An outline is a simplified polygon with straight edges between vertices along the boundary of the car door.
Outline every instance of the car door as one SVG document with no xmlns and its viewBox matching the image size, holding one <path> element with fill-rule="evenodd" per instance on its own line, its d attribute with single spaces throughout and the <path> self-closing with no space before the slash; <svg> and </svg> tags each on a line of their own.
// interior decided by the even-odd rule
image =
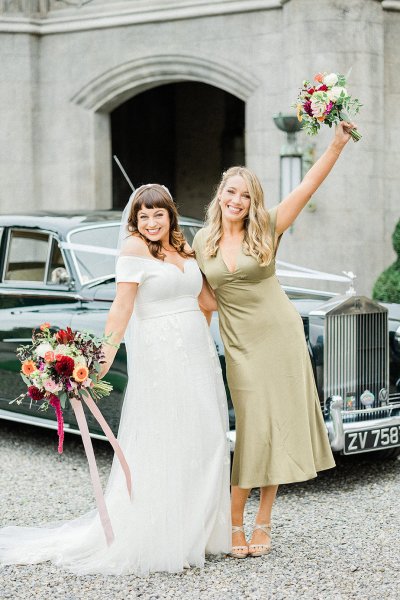
<svg viewBox="0 0 400 600">
<path fill-rule="evenodd" d="M 26 399 L 20 405 L 15 402 L 10 404 L 15 398 L 26 391 L 26 386 L 20 376 L 20 363 L 16 356 L 17 346 L 30 343 L 32 331 L 44 322 L 49 322 L 54 331 L 70 325 L 74 311 L 80 307 L 80 297 L 68 287 L 69 274 L 62 252 L 59 247 L 57 238 L 54 233 L 36 229 L 22 228 L 10 228 L 2 231 L 2 267 L 0 285 L 0 416 L 7 418 L 7 413 L 18 413 L 21 418 L 23 414 L 46 419 L 55 419 L 53 411 L 40 412 Z M 64 415 L 68 422 L 68 409 Z"/>
</svg>

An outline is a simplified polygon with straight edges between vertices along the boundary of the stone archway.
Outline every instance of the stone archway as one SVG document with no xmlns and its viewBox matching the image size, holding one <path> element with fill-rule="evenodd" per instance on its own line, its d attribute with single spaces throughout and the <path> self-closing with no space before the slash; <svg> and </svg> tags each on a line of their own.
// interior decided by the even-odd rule
<svg viewBox="0 0 400 600">
<path fill-rule="evenodd" d="M 252 73 L 246 73 L 210 59 L 179 55 L 156 55 L 125 62 L 101 74 L 82 87 L 71 99 L 73 103 L 91 112 L 93 117 L 92 130 L 95 190 L 96 206 L 106 208 L 112 206 L 112 176 L 111 131 L 110 115 L 112 111 L 133 97 L 153 88 L 171 83 L 198 82 L 220 89 L 245 102 L 252 95 L 260 83 Z"/>
<path fill-rule="evenodd" d="M 182 214 L 189 217 L 204 218 L 204 207 L 209 203 L 221 172 L 233 165 L 245 163 L 245 103 L 229 93 L 211 85 L 195 82 L 180 82 L 161 85 L 145 91 L 124 102 L 110 113 L 112 145 L 112 153 L 118 156 L 135 187 L 147 182 L 156 181 L 168 186 Z M 113 207 L 119 209 L 124 207 L 130 194 L 130 189 L 117 165 L 113 162 Z"/>
</svg>

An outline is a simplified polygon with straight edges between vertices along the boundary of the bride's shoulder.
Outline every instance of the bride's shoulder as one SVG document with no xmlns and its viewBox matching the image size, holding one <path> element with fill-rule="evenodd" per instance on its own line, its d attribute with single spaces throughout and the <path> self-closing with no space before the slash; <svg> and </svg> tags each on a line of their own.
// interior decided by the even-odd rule
<svg viewBox="0 0 400 600">
<path fill-rule="evenodd" d="M 128 256 L 140 258 L 151 258 L 151 256 L 147 245 L 143 239 L 135 235 L 131 235 L 125 239 L 123 243 L 121 248 L 121 252 L 120 256 Z"/>
</svg>

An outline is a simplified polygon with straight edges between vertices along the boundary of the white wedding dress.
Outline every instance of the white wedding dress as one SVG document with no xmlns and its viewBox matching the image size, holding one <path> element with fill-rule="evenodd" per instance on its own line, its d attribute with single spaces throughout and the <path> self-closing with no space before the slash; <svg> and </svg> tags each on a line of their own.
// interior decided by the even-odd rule
<svg viewBox="0 0 400 600">
<path fill-rule="evenodd" d="M 106 502 L 115 536 L 114 542 L 108 548 L 97 511 L 93 511 L 77 519 L 38 527 L 6 527 L 0 530 L 0 564 L 31 564 L 49 560 L 77 574 L 129 574 L 143 575 L 155 571 L 177 572 L 188 566 L 203 566 L 206 553 L 215 554 L 229 552 L 231 545 L 231 530 L 229 500 L 229 449 L 226 435 L 228 424 L 226 397 L 218 357 L 205 319 L 199 308 L 197 298 L 202 286 L 202 277 L 195 259 L 186 259 L 183 272 L 177 266 L 154 259 L 122 255 L 117 262 L 117 282 L 139 282 L 134 311 L 125 336 L 127 342 L 129 379 L 121 417 L 118 439 L 132 472 L 133 494 L 130 500 L 120 464 L 114 459 L 105 494 Z"/>
</svg>

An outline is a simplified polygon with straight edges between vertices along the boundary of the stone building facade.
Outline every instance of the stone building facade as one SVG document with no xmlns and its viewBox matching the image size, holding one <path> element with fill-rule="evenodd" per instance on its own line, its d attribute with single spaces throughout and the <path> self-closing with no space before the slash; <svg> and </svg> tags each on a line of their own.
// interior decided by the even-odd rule
<svg viewBox="0 0 400 600">
<path fill-rule="evenodd" d="M 120 157 L 135 184 L 156 180 L 170 185 L 183 215 L 201 216 L 222 170 L 231 164 L 244 162 L 259 175 L 265 190 L 267 206 L 279 202 L 280 176 L 279 154 L 285 135 L 275 127 L 272 117 L 277 112 L 289 113 L 301 81 L 321 70 L 347 72 L 352 67 L 349 89 L 357 93 L 364 106 L 357 123 L 364 137 L 360 143 L 348 145 L 336 168 L 280 245 L 280 259 L 326 271 L 353 270 L 358 276 L 358 290 L 368 294 L 378 273 L 394 259 L 389 237 L 400 214 L 400 51 L 400 0 L 0 0 L 0 212 L 46 209 L 104 208 L 119 207 L 127 200 L 129 189 L 112 163 L 113 152 Z M 332 134 L 328 129 L 313 140 L 299 133 L 298 140 L 305 152 L 321 155 Z"/>
</svg>

